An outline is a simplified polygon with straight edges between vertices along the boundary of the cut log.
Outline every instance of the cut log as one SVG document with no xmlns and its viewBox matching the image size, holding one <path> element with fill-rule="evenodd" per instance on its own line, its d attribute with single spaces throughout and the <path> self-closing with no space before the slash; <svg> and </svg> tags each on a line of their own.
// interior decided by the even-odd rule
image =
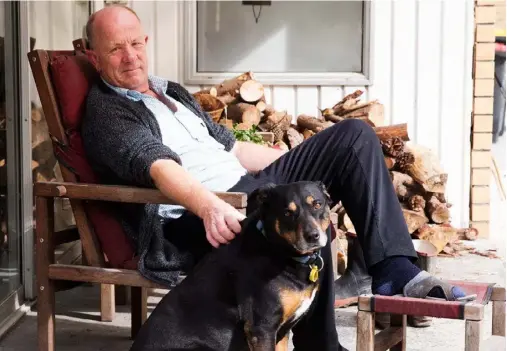
<svg viewBox="0 0 507 351">
<path fill-rule="evenodd" d="M 256 107 L 260 112 L 264 112 L 266 110 L 266 106 L 267 106 L 265 102 L 261 100 L 256 103 Z"/>
<path fill-rule="evenodd" d="M 430 221 L 428 219 L 423 212 L 419 212 L 411 210 L 402 205 L 402 210 L 404 218 L 408 228 L 409 233 L 413 233 Z"/>
<path fill-rule="evenodd" d="M 289 144 L 290 149 L 294 148 L 300 144 L 304 141 L 304 138 L 302 134 L 298 132 L 295 128 L 291 126 L 287 131 L 287 137 Z"/>
<path fill-rule="evenodd" d="M 265 115 L 263 119 L 265 121 L 258 127 L 264 131 L 268 131 L 273 133 L 275 137 L 275 141 L 283 141 L 284 138 L 287 131 L 291 125 L 292 117 L 291 115 L 288 115 L 286 111 L 275 111 L 271 106 L 267 105 L 263 115 Z"/>
<path fill-rule="evenodd" d="M 448 207 L 444 204 L 439 201 L 436 196 L 432 196 L 426 204 L 426 213 L 428 217 L 435 223 L 439 224 L 444 223 L 448 223 L 450 218 L 450 213 Z"/>
<path fill-rule="evenodd" d="M 303 114 L 302 114 L 297 117 L 297 124 L 300 128 L 307 129 L 315 133 L 317 133 L 333 125 L 334 125 L 334 123 Z"/>
<path fill-rule="evenodd" d="M 393 169 L 396 163 L 396 162 L 395 158 L 390 157 L 386 156 L 384 156 L 384 158 L 386 165 L 388 169 L 389 170 Z"/>
<path fill-rule="evenodd" d="M 262 84 L 256 80 L 250 79 L 241 84 L 239 91 L 242 100 L 246 102 L 254 103 L 260 100 L 264 95 L 264 88 Z"/>
<path fill-rule="evenodd" d="M 282 150 L 287 151 L 289 150 L 289 146 L 284 142 L 281 140 L 277 141 L 274 145 L 275 146 Z"/>
<path fill-rule="evenodd" d="M 240 89 L 243 83 L 249 80 L 253 80 L 254 76 L 252 72 L 247 72 L 229 79 L 225 80 L 221 83 L 215 86 L 210 89 L 210 94 L 213 95 L 212 89 L 215 89 L 216 96 L 221 96 L 225 94 L 228 94 L 232 96 L 236 97 L 240 94 Z"/>
<path fill-rule="evenodd" d="M 458 229 L 457 233 L 459 241 L 460 240 L 470 240 L 472 241 L 477 239 L 478 235 L 478 230 L 475 228 L 461 228 L 463 229 Z"/>
<path fill-rule="evenodd" d="M 407 201 L 411 196 L 424 194 L 424 189 L 412 179 L 409 175 L 395 171 L 391 171 L 391 177 L 395 191 L 397 195 L 399 200 L 403 201 Z"/>
<path fill-rule="evenodd" d="M 365 117 L 374 124 L 374 126 L 384 126 L 384 105 L 378 102 L 374 103 L 369 105 L 347 113 L 341 117 L 348 118 L 352 118 Z"/>
<path fill-rule="evenodd" d="M 383 151 L 384 154 L 388 156 L 395 157 L 399 157 L 403 154 L 405 146 L 405 145 L 404 141 L 400 138 L 397 137 L 389 139 L 383 140 L 382 139 L 381 143 Z"/>
<path fill-rule="evenodd" d="M 344 116 L 350 113 L 363 109 L 363 110 L 374 104 L 378 103 L 378 101 L 377 100 L 372 100 L 372 101 L 351 105 L 347 105 L 349 104 L 345 103 L 333 109 L 335 114 L 339 116 Z"/>
<path fill-rule="evenodd" d="M 376 133 L 378 138 L 382 141 L 383 140 L 395 138 L 397 137 L 402 139 L 404 141 L 409 141 L 408 132 L 406 122 L 401 124 L 397 124 L 386 126 L 375 127 L 374 129 Z"/>
<path fill-rule="evenodd" d="M 349 101 L 353 101 L 355 104 L 356 99 L 360 97 L 363 93 L 363 91 L 359 90 L 357 90 L 352 93 L 347 95 L 341 100 L 333 106 L 333 110 L 346 103 Z"/>
<path fill-rule="evenodd" d="M 316 133 L 310 130 L 306 129 L 303 131 L 303 135 L 304 139 L 305 140 L 311 137 L 316 134 Z"/>
<path fill-rule="evenodd" d="M 227 118 L 232 120 L 238 123 L 243 123 L 249 126 L 258 125 L 260 121 L 260 111 L 253 105 L 246 103 L 237 103 L 239 104 L 230 105 L 227 109 Z"/>
<path fill-rule="evenodd" d="M 195 98 L 200 105 L 204 111 L 208 112 L 215 111 L 221 109 L 223 109 L 226 105 L 225 103 L 220 100 L 216 97 L 212 96 L 211 94 L 201 93 L 202 94 L 197 94 L 196 93 Z"/>
<path fill-rule="evenodd" d="M 447 182 L 448 176 L 442 169 L 438 158 L 432 150 L 421 145 L 408 145 L 407 143 L 406 147 L 410 153 L 412 153 L 414 157 L 414 162 L 406 167 L 406 172 L 428 192 L 445 193 L 445 187 Z"/>
<path fill-rule="evenodd" d="M 352 222 L 349 216 L 345 213 L 343 217 L 343 224 L 346 229 L 347 232 L 352 233 L 356 233 L 356 231 Z"/>
<path fill-rule="evenodd" d="M 218 96 L 217 99 L 221 101 L 223 104 L 227 106 L 238 102 L 237 98 L 227 93 L 221 96 Z"/>
<path fill-rule="evenodd" d="M 400 171 L 405 173 L 408 166 L 414 163 L 415 161 L 414 155 L 412 153 L 404 151 L 397 157 L 396 158 L 396 169 Z"/>
<path fill-rule="evenodd" d="M 447 244 L 453 240 L 457 233 L 457 229 L 451 226 L 443 225 L 432 224 L 428 224 L 420 227 L 417 234 L 416 234 L 419 239 L 428 241 L 434 245 L 437 248 L 438 252 L 442 252 Z"/>
<path fill-rule="evenodd" d="M 426 202 L 423 196 L 419 195 L 412 195 L 408 200 L 408 205 L 410 209 L 419 212 L 424 212 L 426 206 Z"/>
</svg>

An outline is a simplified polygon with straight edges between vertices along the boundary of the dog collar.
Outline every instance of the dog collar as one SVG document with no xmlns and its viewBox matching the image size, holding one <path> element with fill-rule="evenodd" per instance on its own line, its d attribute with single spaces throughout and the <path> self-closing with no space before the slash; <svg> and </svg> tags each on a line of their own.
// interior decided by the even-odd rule
<svg viewBox="0 0 507 351">
<path fill-rule="evenodd" d="M 301 256 L 292 256 L 292 259 L 299 263 L 304 264 L 302 265 L 308 264 L 311 269 L 309 279 L 314 283 L 318 278 L 318 273 L 322 270 L 324 266 L 324 262 L 320 254 L 320 250 L 319 250 L 309 255 Z M 264 237 L 267 237 L 261 220 L 259 220 L 256 225 L 257 229 L 262 233 Z"/>
</svg>

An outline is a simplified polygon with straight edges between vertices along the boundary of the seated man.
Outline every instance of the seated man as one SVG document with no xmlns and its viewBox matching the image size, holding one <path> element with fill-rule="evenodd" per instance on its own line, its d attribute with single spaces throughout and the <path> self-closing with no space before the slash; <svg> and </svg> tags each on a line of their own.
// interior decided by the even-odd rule
<svg viewBox="0 0 507 351">
<path fill-rule="evenodd" d="M 369 273 L 372 277 L 372 291 L 376 294 L 392 295 L 404 292 L 412 296 L 432 296 L 453 299 L 464 295 L 461 290 L 444 284 L 444 290 L 434 287 L 441 282 L 418 268 L 414 263 L 417 257 L 392 184 L 377 137 L 371 127 L 359 120 L 346 120 L 317 134 L 289 152 L 235 140 L 231 132 L 221 125 L 215 124 L 181 85 L 148 74 L 147 37 L 136 14 L 130 8 L 111 6 L 92 14 L 87 25 L 87 34 L 91 50 L 90 58 L 102 77 L 89 92 L 82 131 L 86 151 L 90 161 L 104 183 L 158 188 L 165 195 L 179 205 L 164 206 L 137 204 L 123 205 L 121 217 L 125 228 L 136 244 L 140 256 L 139 271 L 147 278 L 172 286 L 182 271 L 187 271 L 209 251 L 231 241 L 240 230 L 240 222 L 245 216 L 215 195 L 213 191 L 236 191 L 249 193 L 267 182 L 280 184 L 303 180 L 323 181 L 334 202 L 342 201 L 356 229 Z M 296 350 L 342 350 L 335 327 L 332 262 L 329 242 L 323 252 L 325 262 L 322 287 L 317 296 L 313 310 L 295 327 L 293 340 Z"/>
</svg>

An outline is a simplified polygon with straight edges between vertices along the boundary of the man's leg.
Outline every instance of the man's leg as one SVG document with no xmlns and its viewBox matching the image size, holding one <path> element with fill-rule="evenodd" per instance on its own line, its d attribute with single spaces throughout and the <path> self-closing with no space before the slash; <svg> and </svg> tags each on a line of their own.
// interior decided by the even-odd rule
<svg viewBox="0 0 507 351">
<path fill-rule="evenodd" d="M 257 178 L 274 179 L 279 183 L 287 183 L 306 180 L 324 182 L 334 202 L 341 201 L 355 227 L 364 255 L 365 262 L 373 281 L 372 292 L 376 294 L 392 295 L 400 293 L 407 283 L 413 283 L 426 278 L 414 263 L 417 258 L 398 199 L 395 192 L 389 172 L 386 166 L 378 138 L 371 127 L 359 120 L 346 120 L 320 132 L 286 154 L 258 174 Z M 321 329 L 328 331 L 332 328 L 325 323 L 331 321 L 332 305 L 325 297 L 316 301 L 315 312 L 308 316 L 304 326 L 318 326 L 310 329 L 296 328 L 294 337 L 301 345 L 295 344 L 296 350 L 303 349 L 305 345 L 304 340 L 317 340 L 314 332 Z M 428 295 L 439 297 L 444 297 L 440 288 L 432 288 Z M 452 287 L 454 297 L 464 296 L 463 292 Z M 333 292 L 333 283 L 326 287 Z M 325 337 L 321 332 L 317 338 Z"/>
</svg>

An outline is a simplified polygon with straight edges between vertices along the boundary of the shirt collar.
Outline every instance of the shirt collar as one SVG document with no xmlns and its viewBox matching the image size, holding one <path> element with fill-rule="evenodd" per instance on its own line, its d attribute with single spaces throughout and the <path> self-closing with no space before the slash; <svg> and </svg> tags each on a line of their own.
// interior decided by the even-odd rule
<svg viewBox="0 0 507 351">
<path fill-rule="evenodd" d="M 121 96 L 128 98 L 134 101 L 138 101 L 148 96 L 137 91 L 115 86 L 109 83 L 102 77 L 102 81 L 110 88 Z M 148 75 L 148 80 L 150 88 L 158 94 L 161 95 L 166 93 L 168 86 L 168 81 L 160 77 L 152 75 Z"/>
</svg>

